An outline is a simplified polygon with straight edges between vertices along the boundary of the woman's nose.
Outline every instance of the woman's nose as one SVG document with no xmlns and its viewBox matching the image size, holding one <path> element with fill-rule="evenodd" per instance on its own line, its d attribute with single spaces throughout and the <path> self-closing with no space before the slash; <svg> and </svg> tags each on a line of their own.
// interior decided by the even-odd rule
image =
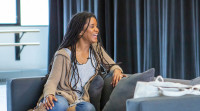
<svg viewBox="0 0 200 111">
<path fill-rule="evenodd" d="M 99 30 L 97 26 L 95 29 L 96 32 L 99 32 Z"/>
</svg>

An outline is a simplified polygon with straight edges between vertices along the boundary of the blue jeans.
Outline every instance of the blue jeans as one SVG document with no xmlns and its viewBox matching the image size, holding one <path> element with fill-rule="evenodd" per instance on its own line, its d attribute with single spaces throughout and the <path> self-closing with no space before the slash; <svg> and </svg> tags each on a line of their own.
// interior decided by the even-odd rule
<svg viewBox="0 0 200 111">
<path fill-rule="evenodd" d="M 51 107 L 53 108 L 47 111 L 66 111 L 67 110 L 69 106 L 68 102 L 64 97 L 56 95 L 57 101 L 54 101 L 54 107 Z M 96 111 L 94 107 L 91 103 L 87 102 L 81 102 L 77 104 L 76 105 L 76 111 Z M 43 102 L 43 99 L 42 100 Z"/>
</svg>

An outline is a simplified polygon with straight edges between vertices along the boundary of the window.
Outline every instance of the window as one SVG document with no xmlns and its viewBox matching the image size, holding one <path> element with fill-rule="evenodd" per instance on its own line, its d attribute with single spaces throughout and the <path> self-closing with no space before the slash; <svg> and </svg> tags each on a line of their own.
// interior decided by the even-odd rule
<svg viewBox="0 0 200 111">
<path fill-rule="evenodd" d="M 34 25 L 48 25 L 49 23 L 49 12 L 48 14 L 49 6 L 49 0 L 0 0 L 0 25 L 17 25 L 21 26 Z"/>
<path fill-rule="evenodd" d="M 21 25 L 48 25 L 48 17 L 49 19 L 48 10 L 48 0 L 21 0 L 20 2 L 21 18 Z"/>
<path fill-rule="evenodd" d="M 0 24 L 16 24 L 17 22 L 17 9 L 16 11 L 17 7 L 16 0 L 0 0 Z"/>
</svg>

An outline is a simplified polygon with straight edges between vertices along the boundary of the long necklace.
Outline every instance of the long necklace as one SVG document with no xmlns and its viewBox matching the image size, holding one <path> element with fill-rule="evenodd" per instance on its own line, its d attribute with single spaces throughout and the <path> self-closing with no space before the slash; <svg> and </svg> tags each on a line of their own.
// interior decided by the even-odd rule
<svg viewBox="0 0 200 111">
<path fill-rule="evenodd" d="M 79 60 L 80 58 L 83 62 L 84 60 L 85 62 L 81 64 L 80 61 L 79 63 L 77 59 L 77 63 L 80 65 L 86 64 L 88 62 L 88 58 L 89 60 L 91 56 L 91 46 L 89 50 L 89 54 L 86 62 L 85 59 L 85 58 L 82 57 L 80 53 L 75 53 L 80 57 Z M 80 77 L 80 83 L 82 91 L 78 91 L 80 90 L 75 91 L 80 94 L 82 97 L 83 93 L 84 92 L 82 92 L 84 89 L 85 83 L 84 86 Z M 77 56 L 76 55 L 76 57 L 77 57 Z"/>
<path fill-rule="evenodd" d="M 84 64 L 86 64 L 89 58 L 90 53 L 90 49 L 89 48 L 89 53 L 87 58 L 83 58 L 85 57 L 81 56 L 81 53 L 77 51 L 76 53 L 76 57 L 77 61 L 79 64 L 79 65 Z M 78 60 L 79 58 L 79 62 Z M 77 57 L 78 57 L 78 58 L 77 59 Z"/>
</svg>

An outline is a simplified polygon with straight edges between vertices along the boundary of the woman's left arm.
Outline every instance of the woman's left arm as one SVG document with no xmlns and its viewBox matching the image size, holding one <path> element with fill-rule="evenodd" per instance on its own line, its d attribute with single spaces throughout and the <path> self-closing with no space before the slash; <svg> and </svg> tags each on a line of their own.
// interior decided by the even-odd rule
<svg viewBox="0 0 200 111">
<path fill-rule="evenodd" d="M 110 69 L 110 73 L 112 73 L 113 74 L 112 81 L 111 83 L 114 88 L 120 80 L 121 78 L 126 77 L 125 73 L 124 75 L 123 72 L 122 68 L 118 65 L 113 65 Z M 106 65 L 108 61 L 109 64 L 116 64 L 113 60 L 101 46 L 102 54 L 103 52 L 103 57 L 106 59 L 102 61 L 105 63 Z M 109 69 L 107 68 L 110 68 L 105 66 L 103 67 L 106 68 L 108 71 Z"/>
<path fill-rule="evenodd" d="M 127 77 L 127 75 L 123 74 L 122 73 L 120 69 L 114 69 L 112 80 L 111 84 L 112 84 L 113 87 L 115 87 L 120 80 L 124 77 Z"/>
</svg>

